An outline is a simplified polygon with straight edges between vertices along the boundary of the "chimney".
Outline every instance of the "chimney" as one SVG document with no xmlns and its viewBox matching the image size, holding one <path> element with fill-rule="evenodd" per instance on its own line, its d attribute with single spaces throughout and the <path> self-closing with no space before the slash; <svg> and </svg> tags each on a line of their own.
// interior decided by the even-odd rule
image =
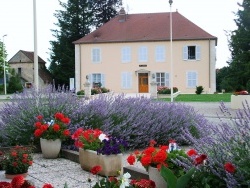
<svg viewBox="0 0 250 188">
<path fill-rule="evenodd" d="M 119 22 L 125 22 L 126 18 L 126 13 L 123 7 L 122 7 L 120 11 L 119 12 Z"/>
</svg>

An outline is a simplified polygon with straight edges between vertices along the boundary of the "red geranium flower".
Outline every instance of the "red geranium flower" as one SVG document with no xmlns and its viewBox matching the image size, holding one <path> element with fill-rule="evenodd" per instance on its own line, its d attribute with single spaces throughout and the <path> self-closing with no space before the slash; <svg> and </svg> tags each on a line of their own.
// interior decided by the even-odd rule
<svg viewBox="0 0 250 188">
<path fill-rule="evenodd" d="M 129 155 L 127 159 L 127 162 L 131 165 L 133 165 L 135 162 L 136 161 L 135 156 L 131 155 Z"/>
<path fill-rule="evenodd" d="M 62 122 L 66 124 L 69 124 L 70 123 L 70 119 L 66 117 L 65 117 L 61 119 Z"/>
<path fill-rule="evenodd" d="M 12 179 L 11 184 L 12 187 L 15 188 L 22 188 L 20 187 L 24 184 L 25 180 L 23 176 L 19 175 L 17 176 L 16 176 Z"/>
<path fill-rule="evenodd" d="M 149 166 L 151 162 L 151 156 L 147 155 L 143 156 L 141 158 L 141 164 L 144 166 Z"/>
<path fill-rule="evenodd" d="M 7 182 L 0 182 L 0 188 L 12 188 L 11 185 L 11 183 Z"/>
<path fill-rule="evenodd" d="M 59 120 L 62 120 L 64 117 L 65 116 L 61 113 L 57 112 L 55 115 L 55 118 Z"/>
<path fill-rule="evenodd" d="M 190 149 L 187 153 L 187 155 L 191 157 L 191 156 L 196 155 L 198 154 L 196 150 L 192 149 Z"/>
<path fill-rule="evenodd" d="M 39 129 L 41 128 L 42 123 L 40 122 L 36 122 L 35 125 L 36 128 Z"/>
<path fill-rule="evenodd" d="M 63 134 L 66 136 L 70 136 L 70 131 L 67 129 L 63 131 Z"/>
<path fill-rule="evenodd" d="M 99 173 L 102 169 L 101 166 L 97 165 L 98 166 L 94 166 L 90 171 L 93 175 L 95 175 Z"/>
<path fill-rule="evenodd" d="M 40 129 L 36 129 L 34 133 L 35 137 L 40 137 L 42 135 L 43 131 Z"/>
<path fill-rule="evenodd" d="M 230 173 L 234 173 L 236 170 L 233 164 L 229 162 L 226 162 L 224 165 L 225 170 Z"/>
<path fill-rule="evenodd" d="M 43 185 L 43 188 L 52 188 L 54 187 L 50 184 L 47 183 Z"/>
<path fill-rule="evenodd" d="M 43 118 L 43 116 L 42 115 L 38 115 L 37 118 L 40 122 Z"/>
<path fill-rule="evenodd" d="M 58 124 L 54 124 L 53 126 L 53 130 L 56 132 L 58 132 L 60 130 L 60 126 Z"/>
</svg>

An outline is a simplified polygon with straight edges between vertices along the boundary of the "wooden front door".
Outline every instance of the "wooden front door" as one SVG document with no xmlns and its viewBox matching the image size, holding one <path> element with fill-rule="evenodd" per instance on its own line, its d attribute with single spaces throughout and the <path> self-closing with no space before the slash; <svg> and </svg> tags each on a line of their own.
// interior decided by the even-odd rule
<svg viewBox="0 0 250 188">
<path fill-rule="evenodd" d="M 138 76 L 139 82 L 138 80 L 139 84 L 139 93 L 148 93 L 148 88 L 149 90 L 148 85 L 148 73 L 139 73 L 139 78 Z"/>
</svg>

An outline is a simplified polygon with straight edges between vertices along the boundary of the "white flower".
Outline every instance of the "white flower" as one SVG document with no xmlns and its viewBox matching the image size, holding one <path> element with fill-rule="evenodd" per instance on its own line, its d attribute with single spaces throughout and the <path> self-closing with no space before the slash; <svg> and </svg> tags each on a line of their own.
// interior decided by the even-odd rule
<svg viewBox="0 0 250 188">
<path fill-rule="evenodd" d="M 129 179 L 131 176 L 128 172 L 126 173 L 122 176 L 121 181 L 120 188 L 124 188 L 128 186 L 129 186 Z"/>
<path fill-rule="evenodd" d="M 106 134 L 103 133 L 99 135 L 99 140 L 100 138 L 101 142 L 104 140 L 109 140 Z"/>
<path fill-rule="evenodd" d="M 51 122 L 47 122 L 48 125 L 50 126 L 54 124 L 54 120 L 49 121 Z"/>
</svg>

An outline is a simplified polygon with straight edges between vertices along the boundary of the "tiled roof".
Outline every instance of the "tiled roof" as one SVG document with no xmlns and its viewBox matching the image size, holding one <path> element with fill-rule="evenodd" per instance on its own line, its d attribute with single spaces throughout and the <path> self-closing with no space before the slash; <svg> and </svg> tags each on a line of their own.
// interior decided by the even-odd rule
<svg viewBox="0 0 250 188">
<path fill-rule="evenodd" d="M 19 51 L 21 52 L 27 56 L 33 63 L 34 61 L 34 52 L 27 51 L 21 50 Z M 43 59 L 38 56 L 38 61 L 39 63 L 43 63 L 46 64 L 46 63 Z"/>
<path fill-rule="evenodd" d="M 123 21 L 120 20 L 122 15 L 118 15 L 102 26 L 96 30 L 82 38 L 74 42 L 75 44 L 88 43 L 96 43 L 119 42 L 125 42 L 148 41 L 166 41 L 170 40 L 170 13 L 146 13 L 142 14 L 130 14 L 126 15 L 126 19 Z M 183 16 L 178 12 L 172 12 L 172 40 L 201 40 L 206 39 L 217 40 L 217 38 L 205 31 L 195 24 Z"/>
</svg>

